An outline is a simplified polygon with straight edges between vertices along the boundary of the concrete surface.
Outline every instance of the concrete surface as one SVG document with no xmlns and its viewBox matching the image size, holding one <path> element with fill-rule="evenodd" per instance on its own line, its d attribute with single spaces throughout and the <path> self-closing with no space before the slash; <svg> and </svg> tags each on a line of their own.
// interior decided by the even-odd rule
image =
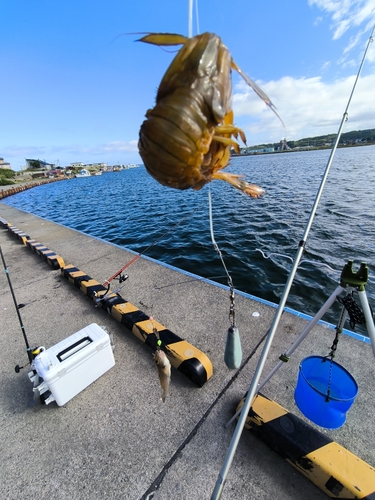
<svg viewBox="0 0 375 500">
<path fill-rule="evenodd" d="M 202 388 L 198 388 L 173 368 L 170 394 L 165 403 L 160 400 L 161 390 L 151 350 L 90 300 L 6 230 L 0 228 L 0 241 L 18 304 L 25 304 L 20 313 L 31 347 L 43 345 L 47 348 L 93 322 L 104 326 L 114 337 L 116 364 L 112 369 L 62 407 L 52 404 L 45 406 L 34 400 L 27 367 L 16 375 L 14 365 L 27 363 L 24 340 L 5 274 L 0 279 L 2 382 L 0 389 L 0 452 L 2 459 L 0 474 L 0 497 L 15 500 L 24 496 L 30 499 L 119 499 L 130 500 L 209 499 L 224 461 L 235 426 L 224 427 L 250 385 L 267 331 L 275 314 L 275 308 L 242 295 L 236 294 L 236 323 L 240 330 L 244 362 L 239 371 L 229 371 L 223 361 L 226 335 L 228 327 L 229 293 L 226 289 L 142 257 L 126 270 L 129 278 L 121 293 L 124 298 L 208 355 L 214 367 L 214 375 Z M 226 500 L 242 500 L 246 498 L 289 500 L 319 500 L 328 497 L 249 431 L 244 430 L 222 496 Z M 67 264 L 73 264 L 99 282 L 106 280 L 134 256 L 131 252 L 0 203 L 0 216 L 59 254 Z M 370 345 L 342 334 L 335 359 L 350 371 L 358 383 L 359 393 L 343 427 L 335 431 L 318 429 L 375 467 L 374 435 L 374 396 L 375 363 Z M 297 415 L 303 417 L 295 405 L 293 396 L 300 360 L 310 354 L 328 355 L 335 331 L 319 325 L 261 391 Z M 306 319 L 284 312 L 263 373 L 265 376 L 306 326 Z"/>
</svg>

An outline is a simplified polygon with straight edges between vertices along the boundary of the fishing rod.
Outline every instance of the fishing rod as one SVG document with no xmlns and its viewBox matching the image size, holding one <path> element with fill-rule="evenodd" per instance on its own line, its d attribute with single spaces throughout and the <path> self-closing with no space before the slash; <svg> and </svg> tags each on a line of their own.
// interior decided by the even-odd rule
<svg viewBox="0 0 375 500">
<path fill-rule="evenodd" d="M 238 421 L 222 468 L 220 472 L 212 495 L 211 500 L 216 500 L 220 499 L 228 473 L 232 463 L 252 402 L 257 391 L 258 384 L 274 337 L 284 309 L 305 245 L 328 175 L 340 138 L 344 124 L 348 117 L 348 110 L 358 81 L 362 70 L 368 49 L 373 40 L 375 24 L 370 36 L 347 104 L 324 174 L 304 232 L 303 237 L 299 244 L 292 268 L 287 280 L 281 299 L 259 360 Z"/>
<path fill-rule="evenodd" d="M 19 310 L 12 284 L 10 278 L 9 271 L 6 264 L 1 246 L 0 247 L 0 251 L 1 257 L 11 293 L 16 310 L 18 317 L 20 323 L 21 329 L 26 346 L 26 350 L 30 364 L 32 363 L 33 357 L 31 349 L 29 345 L 25 329 Z M 19 369 L 25 368 L 18 365 L 14 368 L 17 373 L 21 370 Z"/>
<path fill-rule="evenodd" d="M 150 245 L 148 247 L 133 258 L 111 277 L 102 284 L 102 286 L 108 286 L 110 282 L 118 276 L 128 267 L 132 264 L 148 251 L 158 242 L 189 217 L 191 216 L 198 210 L 199 206 L 197 208 L 185 216 L 181 219 L 169 229 L 165 232 Z"/>
</svg>

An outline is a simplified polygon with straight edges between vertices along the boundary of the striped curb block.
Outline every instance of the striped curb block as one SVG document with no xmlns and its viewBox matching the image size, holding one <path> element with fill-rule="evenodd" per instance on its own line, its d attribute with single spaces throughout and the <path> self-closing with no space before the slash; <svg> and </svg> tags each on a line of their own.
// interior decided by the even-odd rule
<svg viewBox="0 0 375 500">
<path fill-rule="evenodd" d="M 172 366 L 189 378 L 197 386 L 202 387 L 213 374 L 212 363 L 204 353 L 156 321 L 132 304 L 118 294 L 112 292 L 84 272 L 72 265 L 67 265 L 61 269 L 62 275 L 82 292 L 103 308 L 115 319 L 120 323 L 125 325 L 139 340 L 156 350 L 158 338 L 162 341 L 161 347 L 170 361 Z"/>
<path fill-rule="evenodd" d="M 51 250 L 44 245 L 30 238 L 28 234 L 20 230 L 3 219 L 0 219 L 0 223 L 2 226 L 7 228 L 9 232 L 17 238 L 25 245 L 37 254 L 41 256 L 53 269 L 60 269 L 65 266 L 65 263 L 62 257 L 61 257 Z"/>
<path fill-rule="evenodd" d="M 75 285 L 82 292 L 94 301 L 96 306 L 100 305 L 115 319 L 126 326 L 138 339 L 150 346 L 153 350 L 157 349 L 158 336 L 162 343 L 161 347 L 170 361 L 172 366 L 189 378 L 197 386 L 202 387 L 213 374 L 212 363 L 204 353 L 156 321 L 151 320 L 149 316 L 124 299 L 117 293 L 112 292 L 100 283 L 94 280 L 85 273 L 72 265 L 65 265 L 63 258 L 12 225 L 0 217 L 0 224 L 7 228 L 10 233 L 18 238 L 26 246 L 41 257 L 54 269 L 61 269 L 61 273 L 67 280 Z"/>
<path fill-rule="evenodd" d="M 8 231 L 17 238 L 18 238 L 25 246 L 28 239 L 29 239 L 29 235 L 15 227 L 16 226 L 9 225 L 8 227 Z"/>
<path fill-rule="evenodd" d="M 63 268 L 66 265 L 62 257 L 58 255 L 54 252 L 35 240 L 29 239 L 26 242 L 27 247 L 40 256 L 55 270 Z"/>
<path fill-rule="evenodd" d="M 272 448 L 331 498 L 375 500 L 375 469 L 343 447 L 307 424 L 301 419 L 288 411 L 272 400 L 259 393 L 255 398 L 246 420 L 245 427 Z M 245 398 L 240 401 L 236 411 L 241 409 L 245 402 Z"/>
<path fill-rule="evenodd" d="M 11 226 L 11 223 L 5 220 L 4 218 L 0 217 L 0 225 L 6 228 L 9 226 Z"/>
</svg>

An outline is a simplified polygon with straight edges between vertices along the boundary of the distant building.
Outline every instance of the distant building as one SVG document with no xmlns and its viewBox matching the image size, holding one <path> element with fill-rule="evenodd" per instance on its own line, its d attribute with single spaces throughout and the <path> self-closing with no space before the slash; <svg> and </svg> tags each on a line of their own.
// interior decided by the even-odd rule
<svg viewBox="0 0 375 500">
<path fill-rule="evenodd" d="M 44 161 L 33 159 L 26 159 L 27 167 L 26 166 L 27 169 L 44 170 L 48 170 L 53 169 L 55 165 Z"/>
<path fill-rule="evenodd" d="M 100 162 L 99 163 L 95 163 L 87 164 L 86 163 L 85 168 L 105 168 L 107 167 L 106 163 Z"/>
<path fill-rule="evenodd" d="M 280 143 L 279 151 L 289 150 L 291 149 L 287 143 L 286 139 L 285 138 L 281 140 Z"/>
<path fill-rule="evenodd" d="M 0 168 L 3 169 L 11 169 L 11 167 L 10 163 L 6 162 L 5 162 L 3 158 L 0 158 Z"/>
<path fill-rule="evenodd" d="M 98 162 L 100 163 L 95 163 L 85 164 L 81 162 L 70 163 L 70 168 L 80 168 L 78 169 L 86 168 L 84 169 L 93 168 L 106 168 L 106 163 Z"/>
<path fill-rule="evenodd" d="M 61 168 L 56 168 L 58 169 L 53 169 L 46 172 L 45 173 L 46 176 L 48 177 L 52 177 L 56 178 L 60 177 L 64 177 L 64 173 Z"/>
<path fill-rule="evenodd" d="M 271 153 L 275 151 L 276 150 L 272 147 L 267 147 L 263 148 L 241 148 L 241 153 L 244 154 L 250 154 L 267 153 Z"/>
</svg>

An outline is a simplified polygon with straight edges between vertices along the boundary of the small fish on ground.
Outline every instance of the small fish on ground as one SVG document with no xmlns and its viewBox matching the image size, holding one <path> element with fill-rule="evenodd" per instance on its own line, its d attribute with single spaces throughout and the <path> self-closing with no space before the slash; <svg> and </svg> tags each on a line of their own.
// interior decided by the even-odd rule
<svg viewBox="0 0 375 500">
<path fill-rule="evenodd" d="M 162 394 L 162 401 L 165 402 L 166 397 L 169 392 L 169 386 L 171 378 L 171 365 L 169 360 L 165 352 L 159 349 L 154 353 L 154 360 L 156 364 L 160 381 L 161 386 L 163 391 Z"/>
</svg>

